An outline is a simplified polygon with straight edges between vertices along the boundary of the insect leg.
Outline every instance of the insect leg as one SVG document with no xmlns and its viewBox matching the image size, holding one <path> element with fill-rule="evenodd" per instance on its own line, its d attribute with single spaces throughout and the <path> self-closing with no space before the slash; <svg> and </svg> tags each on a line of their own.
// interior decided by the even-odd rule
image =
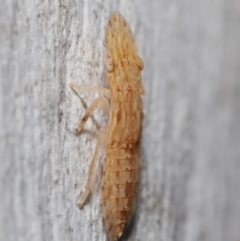
<svg viewBox="0 0 240 241">
<path fill-rule="evenodd" d="M 101 107 L 105 114 L 109 114 L 110 106 L 108 99 L 107 99 L 104 97 L 97 97 L 99 98 L 95 99 L 91 105 L 86 111 L 82 119 L 79 124 L 78 128 L 76 130 L 76 134 L 79 134 L 82 130 L 88 119 L 98 107 Z"/>
<path fill-rule="evenodd" d="M 96 167 L 97 159 L 98 161 L 99 152 L 103 144 L 105 137 L 105 131 L 102 129 L 100 129 L 97 144 L 93 158 L 92 162 L 91 162 L 88 174 L 88 180 L 86 185 L 85 190 L 80 196 L 79 202 L 77 204 L 79 208 L 80 209 L 81 209 L 89 194 L 90 190 L 92 186 L 94 176 L 94 172 Z"/>
<path fill-rule="evenodd" d="M 96 87 L 83 87 L 76 85 L 78 84 L 70 83 L 70 87 L 74 92 L 78 93 L 78 91 L 83 92 L 96 92 L 104 94 L 104 95 L 107 99 L 111 99 L 111 94 L 110 90 L 106 88 Z"/>
</svg>

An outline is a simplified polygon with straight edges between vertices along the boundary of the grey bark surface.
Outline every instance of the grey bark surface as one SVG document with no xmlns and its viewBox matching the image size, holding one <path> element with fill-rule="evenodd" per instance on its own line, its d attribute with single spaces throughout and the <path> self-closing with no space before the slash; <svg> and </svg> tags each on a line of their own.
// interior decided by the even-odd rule
<svg viewBox="0 0 240 241">
<path fill-rule="evenodd" d="M 127 19 L 135 35 L 141 56 L 144 62 L 143 83 L 147 92 L 144 98 L 145 116 L 142 142 L 143 164 L 141 185 L 137 212 L 133 224 L 121 240 L 157 241 L 240 241 L 240 56 L 240 5 L 238 0 L 227 0 L 179 1 L 175 0 L 151 1 L 138 0 L 130 1 L 61 1 L 2 0 L 0 6 L 0 197 L 0 241 L 7 241 L 73 241 L 107 240 L 101 209 L 100 190 L 101 170 L 103 159 L 99 162 L 92 192 L 83 210 L 79 210 L 76 204 L 77 195 L 84 190 L 89 166 L 97 140 L 98 127 L 93 120 L 89 120 L 84 133 L 76 138 L 74 131 L 86 108 L 76 95 L 69 89 L 69 83 L 73 82 L 83 86 L 107 86 L 105 68 L 105 49 L 99 36 L 104 37 L 104 29 L 110 14 L 117 10 Z M 92 93 L 80 94 L 87 106 L 99 95 Z M 107 120 L 100 110 L 93 117 L 99 125 L 106 125 Z"/>
</svg>

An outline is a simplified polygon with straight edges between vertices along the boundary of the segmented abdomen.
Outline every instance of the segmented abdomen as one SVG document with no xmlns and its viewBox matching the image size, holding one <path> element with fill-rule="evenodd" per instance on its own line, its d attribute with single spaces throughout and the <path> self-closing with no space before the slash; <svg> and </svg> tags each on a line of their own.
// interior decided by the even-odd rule
<svg viewBox="0 0 240 241">
<path fill-rule="evenodd" d="M 130 220 L 135 210 L 140 176 L 140 170 L 141 166 L 140 161 L 139 146 L 137 149 L 128 151 L 133 154 L 131 158 L 120 159 L 116 158 L 106 158 L 104 164 L 103 176 L 102 185 L 102 198 L 103 210 L 106 224 L 109 234 L 110 240 L 117 240 L 121 236 L 126 225 Z M 131 152 L 134 151 L 134 154 Z"/>
</svg>

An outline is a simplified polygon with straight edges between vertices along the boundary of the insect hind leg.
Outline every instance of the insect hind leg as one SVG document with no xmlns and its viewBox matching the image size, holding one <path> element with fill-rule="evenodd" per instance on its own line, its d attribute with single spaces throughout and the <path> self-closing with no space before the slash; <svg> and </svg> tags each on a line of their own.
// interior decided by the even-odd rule
<svg viewBox="0 0 240 241">
<path fill-rule="evenodd" d="M 70 86 L 73 91 L 78 95 L 78 91 L 87 92 L 96 92 L 104 94 L 105 97 L 100 97 L 94 100 L 92 104 L 90 106 L 86 111 L 76 130 L 76 134 L 79 134 L 83 129 L 88 119 L 99 106 L 104 112 L 104 113 L 108 115 L 110 110 L 110 105 L 109 100 L 111 99 L 111 95 L 110 90 L 105 88 L 89 87 L 81 87 L 75 84 L 71 83 Z M 90 192 L 92 185 L 94 177 L 94 173 L 96 166 L 97 161 L 99 154 L 99 152 L 104 142 L 105 138 L 105 130 L 102 129 L 104 128 L 100 128 L 99 133 L 97 144 L 93 158 L 91 162 L 88 174 L 88 178 L 85 190 L 80 196 L 79 200 L 77 204 L 79 208 L 83 208 L 82 207 L 86 200 Z"/>
<path fill-rule="evenodd" d="M 90 192 L 90 190 L 92 187 L 94 176 L 94 172 L 96 168 L 96 164 L 99 156 L 99 152 L 101 148 L 103 145 L 105 137 L 105 131 L 101 128 L 99 132 L 99 136 L 98 139 L 97 144 L 93 158 L 89 168 L 87 184 L 86 185 L 85 190 L 80 196 L 79 200 L 77 204 L 80 210 L 82 208 Z"/>
</svg>

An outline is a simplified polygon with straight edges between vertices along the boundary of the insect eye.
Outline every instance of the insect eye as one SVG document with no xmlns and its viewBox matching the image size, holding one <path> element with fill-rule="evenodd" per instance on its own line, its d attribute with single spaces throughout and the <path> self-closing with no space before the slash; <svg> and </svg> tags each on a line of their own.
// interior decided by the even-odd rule
<svg viewBox="0 0 240 241">
<path fill-rule="evenodd" d="M 113 63 L 112 56 L 108 54 L 106 57 L 106 64 L 107 70 L 108 72 L 112 72 L 113 70 Z"/>
</svg>

